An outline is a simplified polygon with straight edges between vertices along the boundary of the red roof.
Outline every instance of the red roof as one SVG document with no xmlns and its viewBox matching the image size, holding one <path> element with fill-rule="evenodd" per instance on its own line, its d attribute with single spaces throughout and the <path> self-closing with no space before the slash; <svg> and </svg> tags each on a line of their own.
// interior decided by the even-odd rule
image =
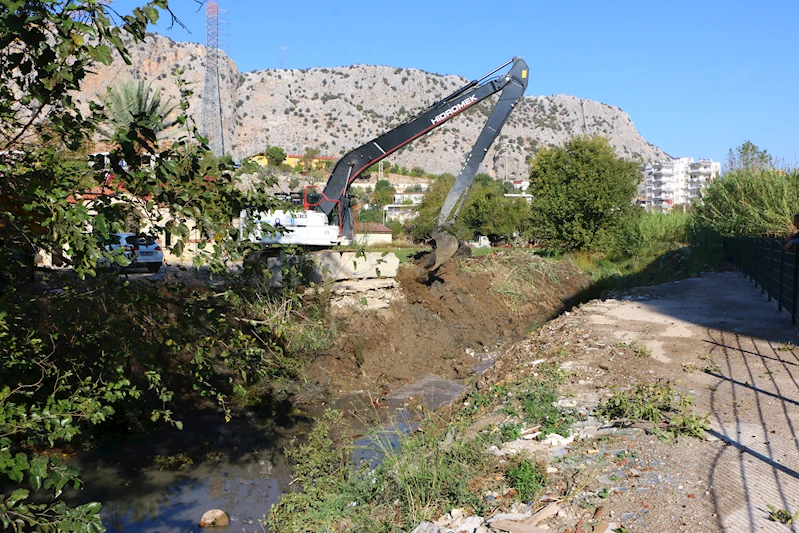
<svg viewBox="0 0 799 533">
<path fill-rule="evenodd" d="M 316 156 L 311 159 L 315 160 L 319 160 L 334 161 L 338 159 L 337 157 L 331 156 Z M 305 157 L 304 155 L 298 154 L 289 154 L 288 153 L 287 158 L 294 158 L 301 159 Z"/>
<path fill-rule="evenodd" d="M 81 191 L 67 197 L 67 202 L 73 204 L 80 202 L 92 201 L 104 197 L 114 197 L 121 194 L 126 194 L 130 195 L 122 182 L 115 177 L 112 173 L 106 180 L 105 184 L 101 186 L 96 186 L 87 191 Z M 141 197 L 141 199 L 147 201 L 153 198 L 150 194 L 145 197 Z"/>
<path fill-rule="evenodd" d="M 356 232 L 359 234 L 371 233 L 372 234 L 391 234 L 394 232 L 392 230 L 384 225 L 379 223 L 369 222 L 357 222 Z"/>
</svg>

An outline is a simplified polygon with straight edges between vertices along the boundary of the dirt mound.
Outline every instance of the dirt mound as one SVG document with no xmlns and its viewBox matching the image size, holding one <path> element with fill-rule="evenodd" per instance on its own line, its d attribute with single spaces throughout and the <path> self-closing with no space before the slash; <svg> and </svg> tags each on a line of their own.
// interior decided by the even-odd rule
<svg viewBox="0 0 799 533">
<path fill-rule="evenodd" d="M 341 341 L 336 351 L 320 359 L 312 372 L 313 378 L 326 384 L 334 394 L 340 391 L 387 388 L 431 373 L 449 379 L 461 379 L 470 375 L 485 355 L 502 343 L 519 339 L 528 331 L 561 311 L 568 300 L 588 285 L 588 279 L 569 262 L 553 263 L 527 252 L 509 251 L 482 257 L 460 258 L 442 265 L 436 276 L 428 277 L 424 271 L 408 264 L 400 268 L 397 277 L 404 295 L 384 311 L 355 311 L 340 320 Z"/>
</svg>

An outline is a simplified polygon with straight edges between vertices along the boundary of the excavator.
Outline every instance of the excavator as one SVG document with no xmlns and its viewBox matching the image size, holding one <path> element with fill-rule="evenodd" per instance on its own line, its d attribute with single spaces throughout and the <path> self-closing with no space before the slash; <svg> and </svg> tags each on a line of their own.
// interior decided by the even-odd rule
<svg viewBox="0 0 799 533">
<path fill-rule="evenodd" d="M 528 83 L 528 66 L 522 59 L 515 57 L 480 78 L 470 82 L 402 124 L 349 152 L 338 161 L 321 193 L 303 193 L 302 209 L 279 210 L 259 214 L 259 221 L 274 228 L 274 232 L 255 232 L 249 239 L 268 247 L 292 244 L 312 248 L 329 248 L 351 242 L 355 233 L 355 220 L 349 197 L 349 189 L 355 179 L 367 169 L 411 142 L 441 126 L 458 115 L 496 93 L 500 93 L 496 103 L 442 206 L 433 235 L 434 251 L 423 260 L 423 267 L 433 273 L 457 252 L 460 242 L 449 231 L 466 199 L 476 173 L 486 154 L 512 111 L 525 91 Z M 504 74 L 496 74 L 509 66 L 509 70 Z M 242 220 L 248 216 L 243 211 Z"/>
</svg>

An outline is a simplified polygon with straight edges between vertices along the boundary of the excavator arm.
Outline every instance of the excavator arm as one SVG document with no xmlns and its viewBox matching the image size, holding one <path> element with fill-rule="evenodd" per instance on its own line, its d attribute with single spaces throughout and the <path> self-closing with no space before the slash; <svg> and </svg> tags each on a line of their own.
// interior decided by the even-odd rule
<svg viewBox="0 0 799 533">
<path fill-rule="evenodd" d="M 350 186 L 356 178 L 368 168 L 419 137 L 432 131 L 472 106 L 501 91 L 500 97 L 469 155 L 444 204 L 438 223 L 438 228 L 443 228 L 455 218 L 467 194 L 478 168 L 513 108 L 526 89 L 528 78 L 528 66 L 522 59 L 515 57 L 477 80 L 473 81 L 432 105 L 417 116 L 346 154 L 336 164 L 318 201 L 305 206 L 330 217 L 337 210 L 341 219 L 339 223 L 346 233 L 351 233 L 353 220 L 346 215 L 350 212 L 348 193 Z M 513 65 L 506 75 L 490 77 L 509 65 Z"/>
<path fill-rule="evenodd" d="M 418 138 L 441 126 L 464 111 L 496 93 L 500 96 L 445 201 L 439 217 L 435 234 L 436 251 L 428 257 L 426 268 L 433 271 L 454 254 L 458 247 L 458 240 L 446 232 L 463 204 L 476 173 L 486 154 L 512 110 L 525 91 L 528 81 L 528 66 L 522 59 L 515 57 L 477 80 L 470 82 L 431 106 L 415 117 L 344 155 L 336 164 L 321 194 L 307 195 L 303 198 L 304 214 L 291 210 L 277 210 L 254 215 L 262 225 L 281 229 L 277 232 L 254 232 L 247 238 L 268 246 L 292 244 L 310 247 L 329 247 L 354 237 L 354 221 L 349 202 L 349 189 L 354 180 L 368 168 Z M 246 210 L 241 213 L 242 222 L 249 218 Z M 510 70 L 505 74 L 495 75 L 510 65 Z"/>
</svg>

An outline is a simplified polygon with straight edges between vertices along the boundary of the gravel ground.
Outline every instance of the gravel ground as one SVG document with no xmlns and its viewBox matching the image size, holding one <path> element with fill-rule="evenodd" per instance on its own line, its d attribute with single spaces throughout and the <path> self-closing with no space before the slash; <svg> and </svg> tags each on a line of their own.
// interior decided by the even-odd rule
<svg viewBox="0 0 799 533">
<path fill-rule="evenodd" d="M 572 495 L 559 516 L 547 522 L 554 531 L 590 531 L 601 520 L 615 521 L 631 532 L 656 530 L 660 532 L 695 531 L 798 531 L 799 527 L 770 521 L 768 506 L 799 512 L 799 357 L 797 329 L 743 275 L 727 271 L 639 290 L 612 299 L 592 301 L 548 324 L 515 348 L 485 379 L 489 381 L 509 378 L 537 354 L 567 349 L 562 365 L 570 370 L 572 379 L 566 388 L 574 404 L 588 410 L 609 394 L 609 387 L 622 388 L 636 382 L 666 381 L 695 398 L 697 412 L 710 412 L 712 428 L 706 440 L 683 437 L 675 444 L 667 444 L 639 430 L 599 435 L 589 426 L 589 438 L 575 442 L 553 466 L 559 469 L 562 487 Z M 567 487 L 576 480 L 585 487 Z"/>
</svg>

